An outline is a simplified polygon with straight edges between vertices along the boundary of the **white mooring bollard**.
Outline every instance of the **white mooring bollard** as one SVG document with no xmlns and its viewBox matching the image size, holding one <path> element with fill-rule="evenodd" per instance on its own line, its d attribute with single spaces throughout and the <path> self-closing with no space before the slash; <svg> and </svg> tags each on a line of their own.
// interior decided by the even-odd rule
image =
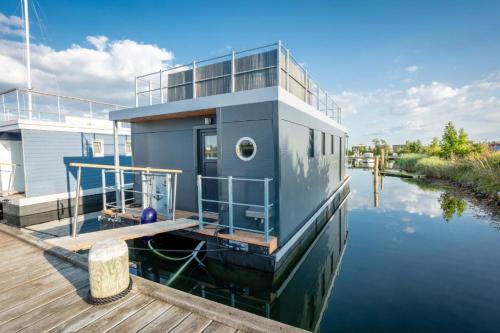
<svg viewBox="0 0 500 333">
<path fill-rule="evenodd" d="M 103 304 L 111 302 L 125 296 L 130 291 L 131 285 L 131 280 L 129 274 L 129 261 L 127 244 L 123 240 L 117 239 L 109 239 L 97 242 L 91 247 L 88 258 L 88 268 L 90 284 L 89 301 L 94 304 Z"/>
</svg>

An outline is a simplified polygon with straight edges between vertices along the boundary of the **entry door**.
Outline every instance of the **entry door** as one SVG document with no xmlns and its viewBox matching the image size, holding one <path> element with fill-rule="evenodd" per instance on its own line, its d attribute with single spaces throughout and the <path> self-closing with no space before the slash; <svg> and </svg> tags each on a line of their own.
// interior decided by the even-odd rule
<svg viewBox="0 0 500 333">
<path fill-rule="evenodd" d="M 217 161 L 218 157 L 217 134 L 215 129 L 211 129 L 207 130 L 200 130 L 199 135 L 199 162 L 200 160 L 199 171 L 202 176 L 215 177 L 217 176 Z M 203 199 L 218 200 L 218 181 L 214 179 L 203 179 L 202 183 L 203 185 Z M 218 212 L 218 204 L 215 203 L 203 202 L 203 209 L 214 212 Z"/>
</svg>

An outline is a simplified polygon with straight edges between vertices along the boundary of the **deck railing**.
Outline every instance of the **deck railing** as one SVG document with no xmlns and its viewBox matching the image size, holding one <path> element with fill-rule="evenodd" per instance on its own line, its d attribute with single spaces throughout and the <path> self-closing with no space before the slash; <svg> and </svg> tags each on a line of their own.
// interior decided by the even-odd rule
<svg viewBox="0 0 500 333">
<path fill-rule="evenodd" d="M 270 191 L 269 184 L 274 180 L 269 178 L 259 179 L 231 177 L 233 176 L 223 177 L 216 177 L 197 175 L 197 182 L 198 216 L 199 228 L 203 229 L 205 225 L 222 226 L 218 223 L 214 223 L 203 220 L 203 203 L 224 204 L 228 204 L 228 224 L 229 234 L 233 234 L 235 230 L 240 230 L 263 234 L 265 243 L 269 241 L 269 235 L 274 230 L 270 226 L 270 215 L 273 204 L 270 200 Z M 263 200 L 263 204 L 262 205 L 251 203 L 239 202 L 234 200 L 234 194 L 233 185 L 234 181 L 239 182 L 255 182 L 264 184 L 264 189 L 262 194 Z M 262 209 L 262 219 L 264 227 L 263 231 L 257 229 L 253 229 L 235 226 L 234 223 L 234 206 L 260 208 Z M 203 195 L 203 180 L 227 181 L 227 200 L 220 200 L 204 198 Z"/>
<path fill-rule="evenodd" d="M 342 119 L 342 111 L 340 107 L 327 92 L 315 81 L 307 70 L 297 61 L 286 47 L 280 42 L 243 51 L 235 52 L 222 56 L 201 61 L 194 61 L 189 64 L 178 66 L 135 77 L 135 95 L 136 107 L 144 105 L 150 105 L 221 94 L 274 86 L 279 86 L 297 97 L 317 110 L 340 123 Z"/>
<path fill-rule="evenodd" d="M 109 111 L 126 108 L 126 106 L 80 98 L 45 92 L 20 88 L 14 88 L 6 91 L 0 92 L 0 121 L 5 121 L 23 119 L 58 122 L 66 122 L 68 117 L 76 117 L 107 120 Z"/>
<path fill-rule="evenodd" d="M 127 213 L 128 207 L 133 207 L 135 203 L 136 199 L 135 195 L 141 195 L 138 199 L 143 209 L 147 207 L 154 206 L 152 202 L 154 198 L 161 200 L 165 200 L 165 212 L 159 211 L 168 219 L 175 220 L 177 188 L 177 176 L 183 171 L 172 169 L 164 169 L 144 167 L 120 166 L 95 164 L 77 163 L 69 163 L 70 167 L 77 167 L 77 181 L 75 205 L 75 212 L 73 217 L 72 234 L 74 238 L 78 235 L 76 230 L 79 206 L 82 175 L 82 168 L 101 170 L 101 174 L 103 210 L 111 208 L 122 214 Z M 134 183 L 125 183 L 125 175 L 130 175 L 133 177 L 139 176 L 141 182 L 141 186 L 140 190 L 133 188 Z M 114 185 L 107 186 L 106 174 L 114 174 Z M 115 202 L 107 202 L 107 195 L 108 191 L 115 192 Z M 159 185 L 160 189 L 153 187 L 154 180 L 159 180 L 163 181 Z M 133 198 L 127 198 L 126 193 L 132 193 Z"/>
</svg>

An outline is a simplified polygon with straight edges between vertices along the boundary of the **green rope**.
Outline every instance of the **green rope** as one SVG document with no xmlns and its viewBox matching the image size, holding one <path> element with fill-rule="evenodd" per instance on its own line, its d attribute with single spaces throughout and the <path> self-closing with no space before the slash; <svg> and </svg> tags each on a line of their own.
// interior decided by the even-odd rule
<svg viewBox="0 0 500 333">
<path fill-rule="evenodd" d="M 191 253 L 184 257 L 174 257 L 163 254 L 159 252 L 152 246 L 151 241 L 152 240 L 148 240 L 147 244 L 148 244 L 149 249 L 159 256 L 167 260 L 174 261 L 180 261 L 188 259 L 194 255 Z"/>
</svg>

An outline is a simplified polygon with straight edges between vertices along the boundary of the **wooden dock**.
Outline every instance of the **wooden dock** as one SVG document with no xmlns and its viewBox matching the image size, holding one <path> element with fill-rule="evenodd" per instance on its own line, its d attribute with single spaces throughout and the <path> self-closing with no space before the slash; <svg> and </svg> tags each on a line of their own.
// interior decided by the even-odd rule
<svg viewBox="0 0 500 333">
<path fill-rule="evenodd" d="M 97 306 L 88 304 L 85 299 L 88 292 L 88 278 L 86 258 L 80 255 L 55 246 L 15 228 L 0 224 L 0 262 L 3 267 L 0 274 L 0 331 L 5 332 L 21 331 L 30 332 L 169 332 L 306 332 L 299 329 L 220 304 L 134 276 L 132 276 L 134 287 L 130 294 L 124 298 L 111 304 Z"/>
<path fill-rule="evenodd" d="M 197 221 L 186 219 L 178 219 L 174 221 L 163 221 L 147 224 L 142 224 L 130 226 L 87 233 L 79 234 L 75 237 L 67 236 L 45 240 L 52 245 L 64 248 L 70 251 L 75 251 L 89 249 L 95 242 L 106 239 L 115 238 L 126 240 L 150 236 L 166 232 L 193 227 L 197 225 Z"/>
</svg>

